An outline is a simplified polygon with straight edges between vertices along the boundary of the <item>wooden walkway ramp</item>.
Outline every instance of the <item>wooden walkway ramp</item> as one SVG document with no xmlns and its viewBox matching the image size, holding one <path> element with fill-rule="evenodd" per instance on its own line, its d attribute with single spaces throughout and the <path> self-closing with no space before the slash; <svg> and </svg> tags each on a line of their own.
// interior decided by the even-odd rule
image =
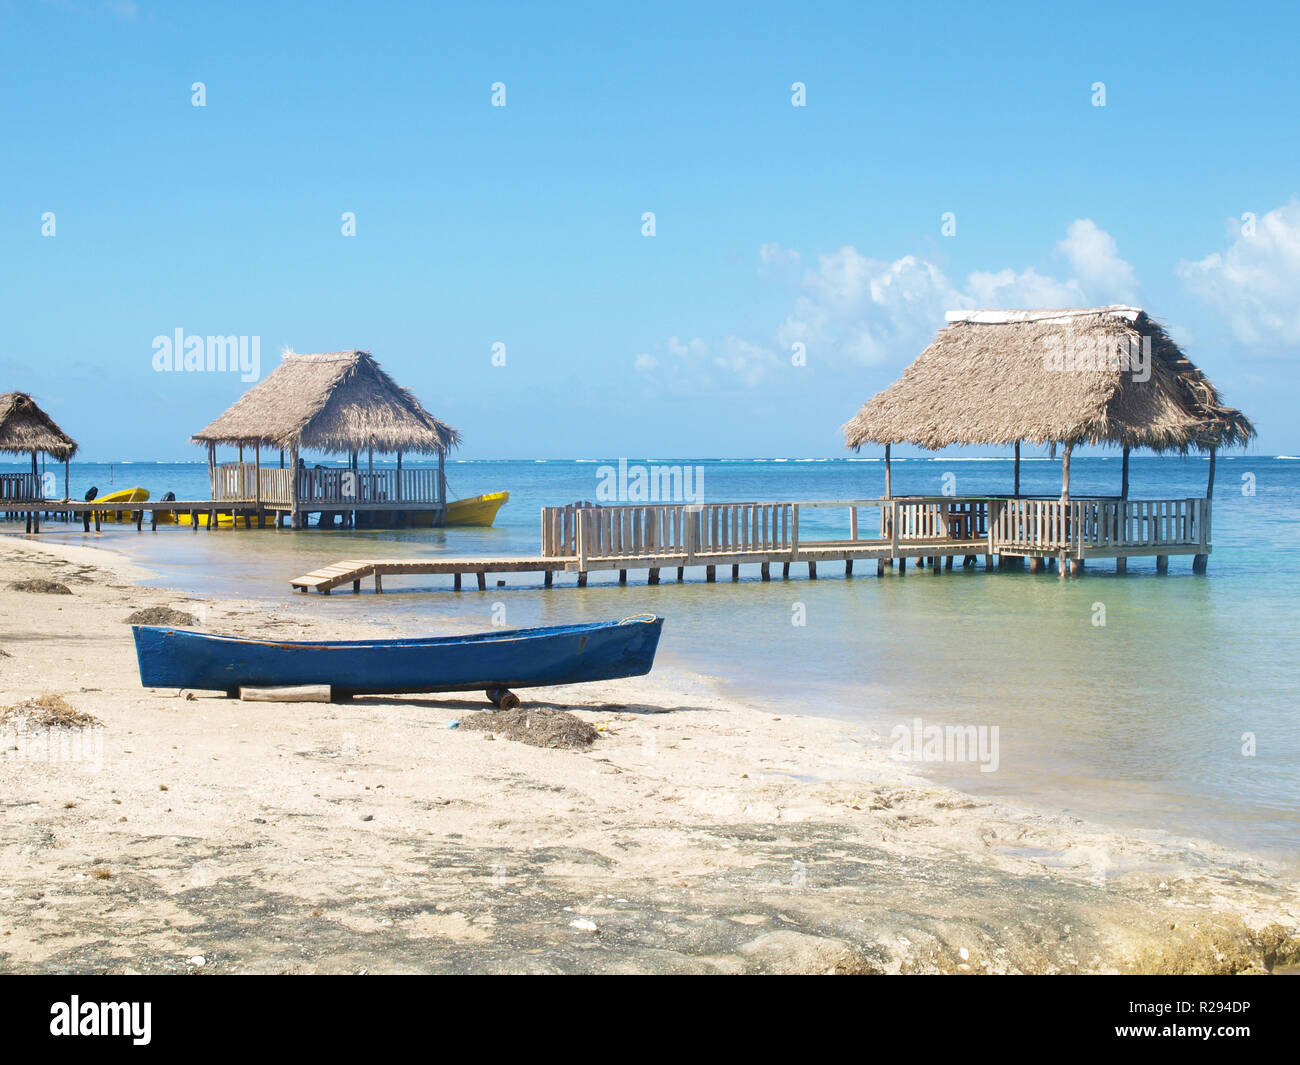
<svg viewBox="0 0 1300 1065">
<path fill-rule="evenodd" d="M 581 561 L 573 556 L 477 558 L 396 559 L 386 560 L 360 559 L 342 560 L 291 580 L 293 590 L 329 594 L 334 589 L 351 583 L 353 592 L 360 592 L 362 581 L 373 577 L 375 592 L 383 593 L 383 577 L 395 575 L 453 575 L 455 590 L 461 590 L 463 576 L 473 573 L 479 590 L 487 590 L 487 574 L 534 572 L 543 574 L 544 587 L 553 587 L 555 572 L 575 573 L 577 587 L 585 587 L 590 571 L 619 571 L 619 583 L 626 583 L 628 570 L 648 570 L 648 583 L 659 584 L 661 570 L 676 570 L 677 581 L 682 582 L 687 567 L 704 568 L 707 583 L 715 582 L 718 567 L 731 566 L 733 580 L 738 580 L 741 565 L 758 564 L 762 580 L 769 580 L 772 565 L 781 565 L 783 577 L 789 577 L 792 563 L 806 564 L 809 578 L 816 579 L 818 563 L 843 562 L 846 574 L 852 574 L 854 559 L 876 560 L 879 575 L 897 559 L 905 569 L 907 556 L 894 556 L 889 541 L 836 542 L 812 543 L 795 555 L 788 551 L 739 550 L 693 554 L 613 555 Z M 936 571 L 960 556 L 968 563 L 986 550 L 985 540 L 916 541 L 907 545 L 909 556 L 929 560 Z"/>
<path fill-rule="evenodd" d="M 773 564 L 788 578 L 792 564 L 806 565 L 809 579 L 816 579 L 818 564 L 842 563 L 850 575 L 855 561 L 875 560 L 877 576 L 896 566 L 903 573 L 909 559 L 937 574 L 961 558 L 965 568 L 983 557 L 985 567 L 1029 565 L 1031 572 L 1056 569 L 1064 576 L 1081 574 L 1087 559 L 1112 559 L 1122 572 L 1129 557 L 1154 556 L 1158 572 L 1166 572 L 1170 555 L 1193 555 L 1193 571 L 1204 572 L 1210 550 L 1210 500 L 1193 498 L 1155 501 L 942 496 L 782 503 L 661 504 L 596 506 L 585 504 L 542 508 L 540 553 L 533 557 L 343 560 L 292 580 L 293 589 L 325 593 L 348 583 L 359 593 L 362 580 L 373 577 L 378 592 L 386 575 L 451 574 L 459 591 L 463 575 L 473 573 L 482 591 L 489 573 L 540 572 L 549 588 L 556 572 L 576 573 L 578 587 L 585 587 L 589 572 L 616 570 L 623 585 L 630 570 L 648 570 L 648 584 L 659 584 L 661 570 L 673 568 L 680 583 L 687 568 L 704 568 L 706 582 L 715 582 L 719 566 L 730 566 L 732 580 L 738 580 L 741 565 L 759 565 L 761 578 L 768 581 Z M 848 534 L 816 539 L 806 536 L 809 518 L 832 507 L 848 509 Z M 863 523 L 859 511 L 877 512 Z M 814 527 L 830 531 L 824 517 Z"/>
<path fill-rule="evenodd" d="M 565 569 L 571 558 L 556 558 L 500 557 L 496 558 L 466 558 L 343 560 L 294 579 L 290 582 L 293 589 L 305 592 L 313 590 L 328 595 L 333 589 L 351 583 L 353 591 L 359 592 L 362 579 L 374 578 L 376 592 L 383 592 L 382 580 L 385 575 L 453 574 L 455 590 L 460 590 L 463 574 L 475 574 L 479 590 L 485 589 L 487 573 L 543 572 L 546 586 L 551 586 L 554 572 Z"/>
</svg>

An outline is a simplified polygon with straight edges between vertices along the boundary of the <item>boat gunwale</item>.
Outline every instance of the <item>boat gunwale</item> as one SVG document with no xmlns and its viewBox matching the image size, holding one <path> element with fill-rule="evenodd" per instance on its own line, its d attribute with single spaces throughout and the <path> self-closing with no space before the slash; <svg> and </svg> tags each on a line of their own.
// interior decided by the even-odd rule
<svg viewBox="0 0 1300 1065">
<path fill-rule="evenodd" d="M 474 643 L 500 643 L 523 642 L 557 636 L 582 634 L 601 629 L 610 629 L 629 624 L 662 624 L 663 616 L 643 614 L 613 621 L 591 622 L 565 626 L 543 626 L 523 629 L 444 636 L 350 641 L 279 641 L 232 635 L 206 633 L 169 626 L 132 625 L 137 641 L 143 632 L 182 636 L 215 643 L 232 643 L 244 646 L 286 650 L 359 650 L 400 647 L 441 646 Z"/>
</svg>

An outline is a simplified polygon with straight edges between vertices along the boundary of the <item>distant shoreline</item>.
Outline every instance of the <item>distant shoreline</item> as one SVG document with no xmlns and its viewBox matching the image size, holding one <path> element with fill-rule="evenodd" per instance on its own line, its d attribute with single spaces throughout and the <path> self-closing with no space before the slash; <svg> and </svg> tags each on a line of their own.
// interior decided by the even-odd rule
<svg viewBox="0 0 1300 1065">
<path fill-rule="evenodd" d="M 661 456 L 652 457 L 644 456 L 624 456 L 629 462 L 694 463 L 732 464 L 737 463 L 884 463 L 880 456 L 820 456 L 687 457 Z M 526 457 L 504 458 L 460 458 L 448 456 L 446 465 L 537 464 L 598 464 L 618 461 L 618 456 L 599 458 L 538 458 Z M 71 466 L 111 466 L 186 465 L 206 467 L 206 459 L 82 459 L 72 461 Z M 1010 465 L 1015 461 L 1011 455 L 896 455 L 891 458 L 894 463 L 919 462 L 1004 462 Z M 1134 455 L 1130 461 L 1134 464 L 1165 462 L 1209 461 L 1208 455 L 1190 454 L 1186 455 Z M 1216 457 L 1218 462 L 1243 461 L 1300 461 L 1300 456 L 1287 454 L 1267 455 L 1249 455 L 1225 453 Z M 1120 461 L 1120 455 L 1090 453 L 1082 450 L 1075 457 L 1075 462 L 1098 461 Z M 28 469 L 31 463 L 18 460 L 0 459 L 0 468 Z M 1040 462 L 1059 464 L 1059 460 L 1045 456 L 1023 455 L 1021 463 Z M 404 459 L 404 467 L 437 466 L 436 460 Z M 395 460 L 375 457 L 374 466 L 396 466 Z M 323 461 L 344 464 L 344 458 L 327 456 Z"/>
</svg>

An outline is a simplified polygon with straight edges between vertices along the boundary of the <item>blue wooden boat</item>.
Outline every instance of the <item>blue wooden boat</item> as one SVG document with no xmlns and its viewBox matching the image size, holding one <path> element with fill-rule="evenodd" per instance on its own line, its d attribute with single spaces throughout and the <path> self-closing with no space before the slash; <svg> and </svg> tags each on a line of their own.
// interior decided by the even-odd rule
<svg viewBox="0 0 1300 1065">
<path fill-rule="evenodd" d="M 562 685 L 642 675 L 650 672 L 664 619 L 650 614 L 615 621 L 443 637 L 349 641 L 290 642 L 215 635 L 156 626 L 133 626 L 142 685 L 147 687 L 222 690 L 235 695 L 238 688 L 329 685 L 336 695 L 484 690 L 490 692 L 511 688 Z"/>
</svg>

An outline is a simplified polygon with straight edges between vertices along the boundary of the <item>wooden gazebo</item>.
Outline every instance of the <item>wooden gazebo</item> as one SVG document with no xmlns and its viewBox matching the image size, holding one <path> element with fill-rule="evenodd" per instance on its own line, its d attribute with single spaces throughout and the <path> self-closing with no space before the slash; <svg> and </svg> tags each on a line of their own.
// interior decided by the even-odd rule
<svg viewBox="0 0 1300 1065">
<path fill-rule="evenodd" d="M 42 452 L 64 463 L 64 496 L 68 493 L 70 459 L 76 453 L 78 446 L 28 394 L 19 392 L 0 393 L 0 452 L 31 456 L 30 472 L 0 474 L 0 501 L 10 513 L 23 513 L 21 504 L 47 502 L 39 469 L 39 457 Z M 32 531 L 33 523 L 39 521 L 39 507 L 27 511 L 28 530 Z"/>
<path fill-rule="evenodd" d="M 885 498 L 892 498 L 890 447 L 904 441 L 933 451 L 952 445 L 1009 445 L 1016 455 L 1011 496 L 954 499 L 944 505 L 950 514 L 959 514 L 968 533 L 972 523 L 987 523 L 996 552 L 1006 557 L 1029 557 L 1032 568 L 1051 558 L 1077 573 L 1087 557 L 1114 557 L 1122 570 L 1129 555 L 1155 555 L 1161 569 L 1170 554 L 1193 554 L 1195 570 L 1203 571 L 1209 554 L 1215 451 L 1247 443 L 1256 432 L 1242 412 L 1226 406 L 1204 374 L 1190 362 L 1160 325 L 1138 307 L 1112 306 L 1053 310 L 989 310 L 949 312 L 945 328 L 894 384 L 868 401 L 843 428 L 847 446 L 856 450 L 869 443 L 885 445 Z M 1209 475 L 1205 498 L 1130 501 L 1128 494 L 1129 453 L 1135 447 L 1161 452 L 1208 451 Z M 1123 449 L 1121 480 L 1117 497 L 1070 496 L 1071 452 L 1080 445 L 1109 445 Z M 1020 493 L 1020 450 L 1023 442 L 1063 449 L 1060 499 L 1029 498 Z"/>
<path fill-rule="evenodd" d="M 294 528 L 303 527 L 309 514 L 342 515 L 347 523 L 359 515 L 384 515 L 390 520 L 415 513 L 431 514 L 433 524 L 440 524 L 446 500 L 444 463 L 447 451 L 459 443 L 458 432 L 429 414 L 409 391 L 399 386 L 366 351 L 355 350 L 323 354 L 286 353 L 279 367 L 192 439 L 207 448 L 213 501 L 223 508 L 288 515 Z M 348 468 L 318 466 L 309 470 L 300 457 L 308 451 L 347 455 Z M 401 467 L 404 454 L 436 455 L 438 469 Z M 396 470 L 374 470 L 374 454 L 396 453 Z M 218 464 L 215 450 L 222 445 L 238 448 L 237 462 Z M 265 468 L 260 463 L 263 448 L 279 450 L 279 465 Z M 365 471 L 358 466 L 361 452 L 368 456 Z M 252 451 L 252 463 L 245 462 L 246 451 Z"/>
</svg>

